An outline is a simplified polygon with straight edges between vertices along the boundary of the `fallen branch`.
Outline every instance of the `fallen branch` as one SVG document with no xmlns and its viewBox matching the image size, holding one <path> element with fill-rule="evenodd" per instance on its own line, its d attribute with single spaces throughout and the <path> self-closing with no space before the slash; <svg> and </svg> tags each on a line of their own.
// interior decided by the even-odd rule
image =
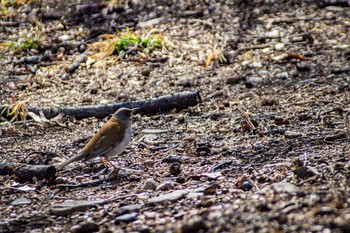
<svg viewBox="0 0 350 233">
<path fill-rule="evenodd" d="M 37 107 L 27 106 L 27 110 L 36 114 L 39 115 L 41 110 L 47 119 L 49 119 L 56 116 L 62 112 L 67 115 L 73 116 L 78 119 L 81 119 L 90 117 L 103 118 L 113 113 L 118 109 L 122 107 L 135 108 L 139 108 L 138 113 L 147 114 L 154 114 L 168 112 L 174 109 L 180 110 L 188 107 L 197 105 L 200 101 L 199 91 L 189 91 L 177 93 L 172 94 L 148 100 L 140 101 L 132 101 L 119 103 L 100 105 L 92 105 L 71 107 L 53 108 L 43 108 Z M 6 107 L 4 106 L 0 106 L 0 113 Z M 4 113 L 2 117 L 6 117 Z"/>
<path fill-rule="evenodd" d="M 33 178 L 36 177 L 36 179 L 40 180 L 44 179 L 51 180 L 55 177 L 56 172 L 56 168 L 54 166 L 50 165 L 30 165 L 21 163 L 1 162 L 0 165 L 0 175 L 15 175 L 21 179 L 28 181 L 33 181 Z"/>
</svg>

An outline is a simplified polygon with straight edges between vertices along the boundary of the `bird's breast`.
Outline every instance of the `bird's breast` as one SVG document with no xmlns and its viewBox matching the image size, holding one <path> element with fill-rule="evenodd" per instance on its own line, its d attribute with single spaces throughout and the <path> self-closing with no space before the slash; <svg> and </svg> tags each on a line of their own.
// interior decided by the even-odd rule
<svg viewBox="0 0 350 233">
<path fill-rule="evenodd" d="M 124 136 L 120 142 L 118 142 L 115 144 L 113 149 L 109 152 L 107 156 L 110 157 L 116 156 L 122 153 L 125 149 L 131 140 L 132 135 L 132 131 L 131 127 L 129 127 L 125 129 L 125 133 Z"/>
</svg>

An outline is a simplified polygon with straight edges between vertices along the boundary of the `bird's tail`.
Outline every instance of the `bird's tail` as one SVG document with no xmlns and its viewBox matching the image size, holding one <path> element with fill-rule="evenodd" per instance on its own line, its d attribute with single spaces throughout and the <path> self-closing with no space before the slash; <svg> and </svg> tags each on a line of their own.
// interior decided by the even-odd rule
<svg viewBox="0 0 350 233">
<path fill-rule="evenodd" d="M 66 166 L 71 163 L 82 159 L 85 158 L 86 154 L 83 152 L 78 152 L 80 153 L 67 160 L 57 166 L 57 170 L 61 170 L 62 169 Z"/>
</svg>

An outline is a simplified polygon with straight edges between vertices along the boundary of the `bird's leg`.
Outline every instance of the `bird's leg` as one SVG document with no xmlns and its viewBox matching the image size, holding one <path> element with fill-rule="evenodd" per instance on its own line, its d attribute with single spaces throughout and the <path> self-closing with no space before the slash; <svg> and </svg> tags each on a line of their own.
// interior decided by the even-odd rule
<svg viewBox="0 0 350 233">
<path fill-rule="evenodd" d="M 118 170 L 118 168 L 112 163 L 104 157 L 101 157 L 101 160 L 106 167 L 109 167 L 111 166 L 115 169 L 113 170 Z"/>
<path fill-rule="evenodd" d="M 107 168 L 110 166 L 114 167 L 113 168 L 112 172 L 108 175 L 111 177 L 113 177 L 117 175 L 119 170 L 119 168 L 118 168 L 112 163 L 104 157 L 101 157 L 101 160 Z"/>
</svg>

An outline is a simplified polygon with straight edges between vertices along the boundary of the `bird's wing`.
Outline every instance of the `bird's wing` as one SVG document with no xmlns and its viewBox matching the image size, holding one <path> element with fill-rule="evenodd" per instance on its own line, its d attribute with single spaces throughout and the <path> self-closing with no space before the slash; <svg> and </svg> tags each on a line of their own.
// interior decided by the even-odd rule
<svg viewBox="0 0 350 233">
<path fill-rule="evenodd" d="M 85 147 L 89 146 L 88 150 L 90 154 L 83 160 L 88 160 L 95 157 L 100 156 L 107 153 L 112 150 L 115 146 L 123 140 L 125 129 L 126 128 L 117 121 L 110 121 L 110 122 L 102 127 L 90 141 L 83 149 L 84 151 Z"/>
</svg>

